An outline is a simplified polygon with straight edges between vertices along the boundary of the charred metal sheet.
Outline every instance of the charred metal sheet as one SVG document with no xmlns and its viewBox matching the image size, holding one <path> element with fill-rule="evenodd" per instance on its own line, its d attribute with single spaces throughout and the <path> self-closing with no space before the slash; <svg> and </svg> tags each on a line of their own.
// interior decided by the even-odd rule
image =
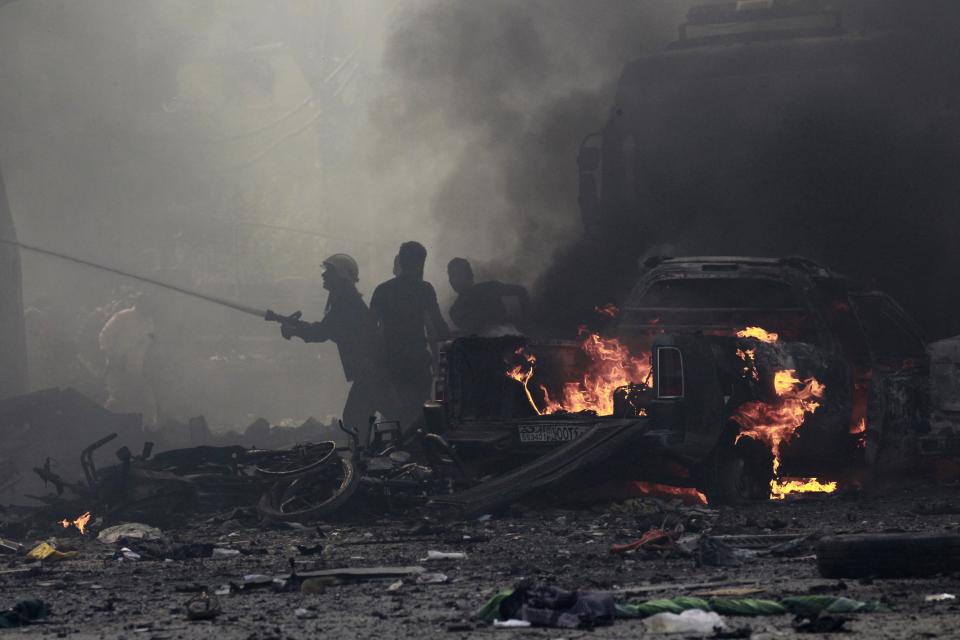
<svg viewBox="0 0 960 640">
<path fill-rule="evenodd" d="M 483 513 L 513 502 L 537 489 L 557 482 L 573 474 L 610 460 L 629 443 L 642 435 L 648 429 L 648 422 L 644 419 L 623 420 L 617 419 L 599 420 L 585 435 L 558 448 L 525 465 L 472 488 L 453 495 L 436 497 L 433 502 L 458 508 L 469 514 Z"/>
</svg>

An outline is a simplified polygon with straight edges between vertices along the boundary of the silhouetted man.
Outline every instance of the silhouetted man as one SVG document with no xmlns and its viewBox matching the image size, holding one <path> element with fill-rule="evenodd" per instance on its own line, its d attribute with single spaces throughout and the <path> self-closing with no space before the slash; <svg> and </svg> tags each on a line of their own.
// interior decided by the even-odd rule
<svg viewBox="0 0 960 640">
<path fill-rule="evenodd" d="M 402 244 L 394 262 L 394 278 L 379 285 L 372 295 L 370 309 L 382 341 L 387 372 L 400 399 L 402 407 L 399 417 L 402 427 L 408 428 L 422 416 L 422 405 L 430 396 L 432 387 L 431 352 L 436 353 L 436 342 L 447 337 L 448 328 L 440 313 L 436 293 L 431 284 L 423 280 L 423 272 L 427 251 L 420 243 L 410 241 Z"/>
<path fill-rule="evenodd" d="M 369 416 L 378 410 L 386 413 L 388 392 L 375 347 L 375 334 L 368 309 L 356 287 L 359 277 L 359 269 L 355 260 L 347 254 L 335 254 L 324 260 L 322 277 L 323 287 L 329 291 L 325 315 L 320 322 L 286 321 L 281 324 L 281 333 L 286 340 L 297 336 L 305 342 L 318 342 L 333 341 L 337 346 L 345 376 L 348 382 L 352 382 L 343 411 L 342 420 L 347 427 L 357 430 L 361 437 L 361 442 L 366 442 Z M 268 319 L 274 318 L 272 312 L 268 312 Z"/>
<path fill-rule="evenodd" d="M 458 296 L 450 308 L 450 317 L 454 324 L 466 335 L 483 335 L 493 332 L 503 333 L 514 327 L 518 320 L 525 320 L 528 315 L 529 299 L 527 291 L 523 286 L 507 284 L 494 280 L 475 283 L 472 267 L 466 259 L 457 257 L 448 262 L 448 275 L 451 286 Z M 520 310 L 520 318 L 510 314 L 505 303 L 505 298 L 517 298 Z"/>
</svg>

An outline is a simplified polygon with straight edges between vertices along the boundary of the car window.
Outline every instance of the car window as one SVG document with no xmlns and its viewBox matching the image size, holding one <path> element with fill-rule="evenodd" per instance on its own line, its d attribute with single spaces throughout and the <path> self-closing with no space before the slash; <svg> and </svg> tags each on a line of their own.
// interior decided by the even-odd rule
<svg viewBox="0 0 960 640">
<path fill-rule="evenodd" d="M 785 283 L 761 278 L 688 278 L 686 279 L 664 279 L 653 282 L 633 306 L 643 308 L 733 309 L 796 309 L 800 306 L 789 285 Z"/>
<path fill-rule="evenodd" d="M 922 341 L 909 327 L 908 321 L 904 318 L 902 312 L 883 295 L 870 294 L 851 296 L 872 353 L 876 358 L 916 358 L 924 356 L 924 349 Z"/>
</svg>

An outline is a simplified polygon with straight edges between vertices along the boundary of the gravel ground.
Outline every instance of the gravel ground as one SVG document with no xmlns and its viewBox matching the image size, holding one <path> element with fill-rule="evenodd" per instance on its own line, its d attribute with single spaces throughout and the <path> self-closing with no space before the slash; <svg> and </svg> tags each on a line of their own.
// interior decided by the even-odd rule
<svg viewBox="0 0 960 640">
<path fill-rule="evenodd" d="M 7 637 L 31 636 L 137 638 L 289 638 L 446 637 L 465 638 L 515 634 L 528 638 L 631 638 L 644 635 L 643 622 L 628 619 L 593 631 L 549 629 L 495 630 L 473 616 L 493 593 L 524 578 L 570 588 L 616 591 L 623 602 L 708 592 L 747 585 L 759 589 L 758 598 L 816 593 L 883 602 L 885 611 L 851 616 L 846 637 L 883 638 L 960 638 L 960 600 L 934 603 L 923 600 L 928 594 L 960 593 L 960 575 L 918 580 L 828 580 L 820 577 L 811 551 L 794 558 L 764 557 L 734 568 L 700 566 L 692 556 L 650 557 L 643 553 L 611 555 L 610 545 L 631 542 L 651 526 L 681 524 L 691 535 L 705 529 L 714 535 L 733 534 L 928 531 L 955 533 L 960 526 L 960 507 L 957 514 L 920 515 L 926 506 L 952 503 L 956 488 L 904 484 L 879 490 L 765 503 L 743 508 L 693 510 L 651 499 L 577 510 L 527 507 L 487 519 L 441 523 L 419 517 L 332 522 L 295 530 L 265 529 L 223 516 L 204 515 L 164 529 L 171 541 L 212 543 L 244 552 L 231 558 L 172 561 L 117 561 L 114 547 L 96 541 L 96 532 L 68 537 L 51 527 L 60 547 L 78 550 L 78 558 L 44 563 L 29 575 L 0 573 L 0 599 L 6 607 L 23 598 L 41 598 L 50 604 L 54 614 L 42 623 L 0 632 Z M 245 574 L 288 575 L 292 557 L 298 572 L 333 568 L 420 565 L 449 577 L 447 584 L 418 584 L 415 579 L 367 581 L 323 586 L 317 593 L 277 592 L 267 587 L 219 596 L 223 613 L 211 621 L 188 621 L 183 607 L 193 591 L 241 582 Z M 750 627 L 753 638 L 818 638 L 817 634 L 795 632 L 791 616 L 726 619 L 731 628 Z M 466 552 L 466 559 L 421 562 L 429 550 Z M 23 557 L 0 556 L 2 570 L 29 567 Z M 321 554 L 304 555 L 297 546 L 324 546 Z"/>
</svg>

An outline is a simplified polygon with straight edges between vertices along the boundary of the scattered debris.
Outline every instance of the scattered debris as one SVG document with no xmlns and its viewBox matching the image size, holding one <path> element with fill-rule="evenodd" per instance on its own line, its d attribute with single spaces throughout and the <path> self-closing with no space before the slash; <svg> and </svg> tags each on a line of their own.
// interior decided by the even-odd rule
<svg viewBox="0 0 960 640">
<path fill-rule="evenodd" d="M 318 555 L 323 553 L 324 546 L 319 544 L 313 546 L 309 546 L 298 544 L 296 548 L 299 554 L 304 555 Z"/>
<path fill-rule="evenodd" d="M 853 619 L 849 616 L 835 615 L 822 613 L 809 618 L 798 617 L 794 624 L 794 629 L 799 632 L 804 633 L 828 633 L 847 632 L 846 624 Z"/>
<path fill-rule="evenodd" d="M 643 549 L 659 553 L 666 552 L 676 548 L 675 542 L 679 536 L 679 533 L 665 531 L 661 529 L 651 529 L 642 535 L 639 539 L 627 544 L 617 545 L 613 545 L 610 549 L 610 553 L 617 554 Z"/>
<path fill-rule="evenodd" d="M 938 594 L 932 594 L 925 597 L 925 602 L 938 602 L 951 601 L 956 600 L 956 596 L 954 594 L 946 593 L 942 593 Z"/>
<path fill-rule="evenodd" d="M 134 561 L 138 561 L 141 559 L 141 555 L 137 553 L 126 547 L 123 547 L 113 556 L 117 559 L 121 560 Z"/>
<path fill-rule="evenodd" d="M 186 612 L 188 620 L 195 621 L 210 620 L 218 616 L 222 611 L 219 599 L 214 595 L 203 592 L 187 601 L 185 605 Z"/>
<path fill-rule="evenodd" d="M 431 550 L 429 550 L 426 557 L 420 559 L 421 562 L 428 561 L 451 560 L 457 560 L 466 559 L 467 554 L 462 552 L 446 552 Z"/>
<path fill-rule="evenodd" d="M 0 553 L 13 554 L 18 554 L 23 552 L 23 545 L 14 541 L 2 538 L 0 538 Z"/>
<path fill-rule="evenodd" d="M 699 539 L 698 552 L 698 560 L 701 565 L 708 566 L 733 567 L 739 566 L 746 562 L 753 560 L 757 555 L 756 551 L 731 546 L 715 538 L 704 536 Z"/>
<path fill-rule="evenodd" d="M 531 622 L 525 620 L 511 619 L 506 620 L 494 620 L 492 625 L 496 628 L 503 628 L 507 629 L 516 628 L 528 628 L 532 626 Z"/>
<path fill-rule="evenodd" d="M 316 612 L 306 608 L 301 607 L 294 610 L 294 614 L 296 618 L 301 619 L 315 619 L 317 616 Z"/>
<path fill-rule="evenodd" d="M 419 584 L 446 584 L 449 580 L 448 576 L 442 573 L 435 572 L 433 573 L 424 573 L 417 576 L 416 581 Z"/>
<path fill-rule="evenodd" d="M 61 560 L 74 558 L 79 556 L 78 551 L 60 551 L 52 544 L 48 542 L 42 542 L 28 552 L 26 557 L 36 560 L 51 560 L 49 559 Z"/>
<path fill-rule="evenodd" d="M 117 525 L 101 530 L 97 537 L 98 541 L 108 544 L 114 544 L 121 540 L 160 541 L 164 539 L 164 535 L 160 529 L 145 524 L 132 522 Z"/>
<path fill-rule="evenodd" d="M 656 633 L 671 634 L 680 633 L 702 635 L 709 634 L 719 631 L 724 631 L 728 628 L 725 621 L 718 613 L 692 609 L 679 614 L 669 613 L 659 613 L 643 620 L 644 629 L 649 633 Z"/>
</svg>

